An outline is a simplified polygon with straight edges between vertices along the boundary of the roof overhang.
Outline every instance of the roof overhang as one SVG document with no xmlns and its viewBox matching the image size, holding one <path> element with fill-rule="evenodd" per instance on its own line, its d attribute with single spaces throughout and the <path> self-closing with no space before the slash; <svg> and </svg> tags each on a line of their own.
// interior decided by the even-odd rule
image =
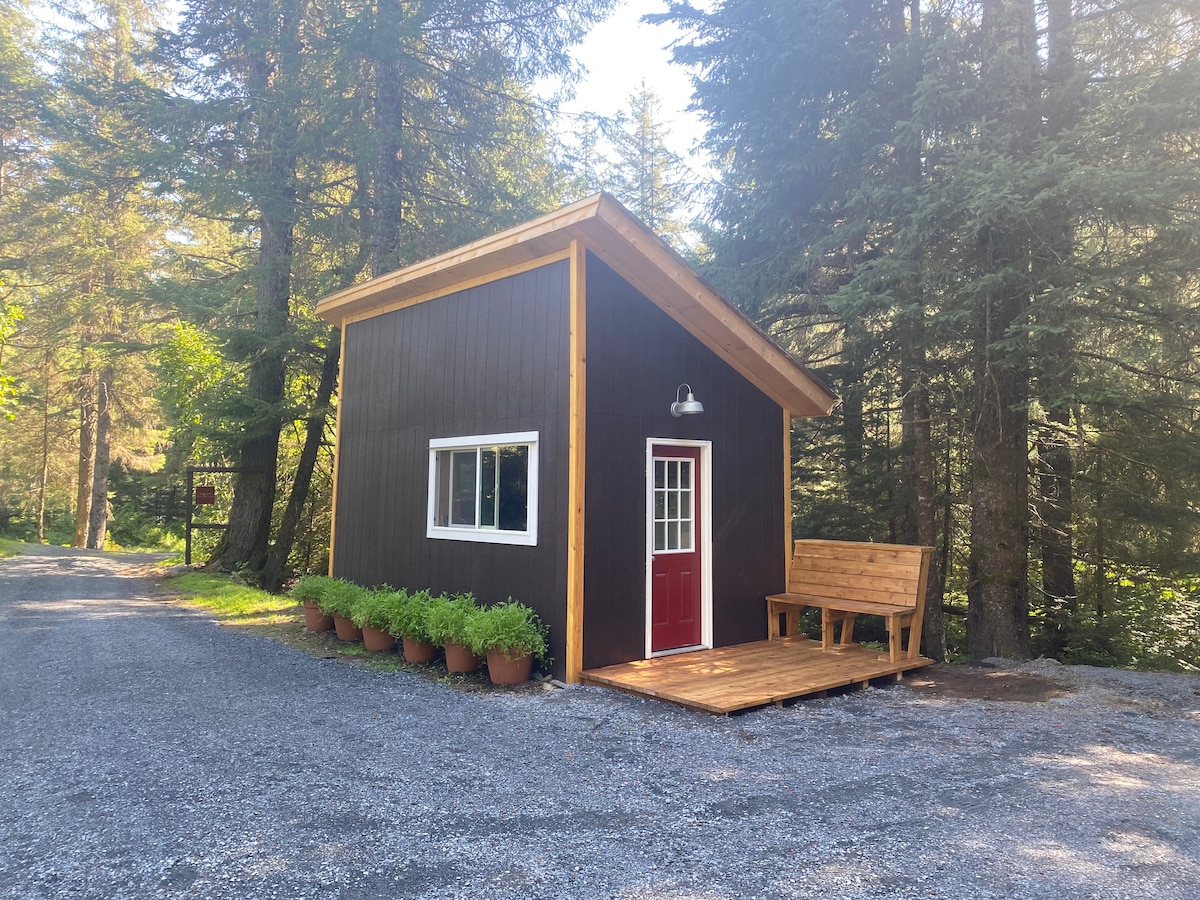
<svg viewBox="0 0 1200 900">
<path fill-rule="evenodd" d="M 327 296 L 317 303 L 316 313 L 332 323 L 342 325 L 459 290 L 466 285 L 499 278 L 549 258 L 565 258 L 575 240 L 617 272 L 668 315 L 790 413 L 799 416 L 827 416 L 839 398 L 702 279 L 689 264 L 611 196 L 600 193 L 497 234 Z"/>
</svg>

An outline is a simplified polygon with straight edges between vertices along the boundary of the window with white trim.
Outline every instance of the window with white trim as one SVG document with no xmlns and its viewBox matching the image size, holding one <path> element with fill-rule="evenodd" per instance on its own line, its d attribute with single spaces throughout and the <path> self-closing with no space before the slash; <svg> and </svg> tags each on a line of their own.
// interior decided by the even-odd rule
<svg viewBox="0 0 1200 900">
<path fill-rule="evenodd" d="M 429 443 L 430 455 L 429 500 L 427 536 L 432 538 L 526 545 L 537 545 L 538 432 L 515 433 L 432 439 Z"/>
</svg>

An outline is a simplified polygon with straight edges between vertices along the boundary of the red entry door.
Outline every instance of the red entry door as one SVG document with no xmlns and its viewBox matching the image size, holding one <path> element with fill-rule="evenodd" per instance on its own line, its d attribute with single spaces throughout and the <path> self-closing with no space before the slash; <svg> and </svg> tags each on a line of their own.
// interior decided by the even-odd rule
<svg viewBox="0 0 1200 900">
<path fill-rule="evenodd" d="M 699 483 L 700 465 L 700 448 L 654 445 L 652 451 L 653 500 L 651 510 L 652 572 L 651 623 L 651 650 L 656 651 L 700 645 L 702 638 L 701 592 L 701 536 Z"/>
</svg>

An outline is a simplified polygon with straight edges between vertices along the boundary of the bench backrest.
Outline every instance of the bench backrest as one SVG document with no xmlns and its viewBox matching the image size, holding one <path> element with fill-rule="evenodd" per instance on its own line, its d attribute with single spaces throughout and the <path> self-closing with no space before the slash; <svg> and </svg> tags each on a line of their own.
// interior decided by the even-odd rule
<svg viewBox="0 0 1200 900">
<path fill-rule="evenodd" d="M 919 546 L 818 540 L 796 540 L 789 570 L 788 592 L 822 597 L 874 602 L 923 609 L 930 557 L 932 548 Z"/>
</svg>

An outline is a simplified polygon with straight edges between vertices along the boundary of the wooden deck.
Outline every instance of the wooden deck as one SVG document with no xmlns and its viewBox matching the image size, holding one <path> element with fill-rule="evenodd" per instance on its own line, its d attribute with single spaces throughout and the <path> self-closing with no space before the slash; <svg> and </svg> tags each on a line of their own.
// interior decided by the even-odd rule
<svg viewBox="0 0 1200 900">
<path fill-rule="evenodd" d="M 849 686 L 864 687 L 876 679 L 898 680 L 905 671 L 931 665 L 933 661 L 922 657 L 891 662 L 888 653 L 852 645 L 839 650 L 823 651 L 820 642 L 801 637 L 786 637 L 780 640 L 770 640 L 654 658 L 584 671 L 581 677 L 585 683 L 607 686 L 716 714 L 726 714 Z"/>
</svg>

